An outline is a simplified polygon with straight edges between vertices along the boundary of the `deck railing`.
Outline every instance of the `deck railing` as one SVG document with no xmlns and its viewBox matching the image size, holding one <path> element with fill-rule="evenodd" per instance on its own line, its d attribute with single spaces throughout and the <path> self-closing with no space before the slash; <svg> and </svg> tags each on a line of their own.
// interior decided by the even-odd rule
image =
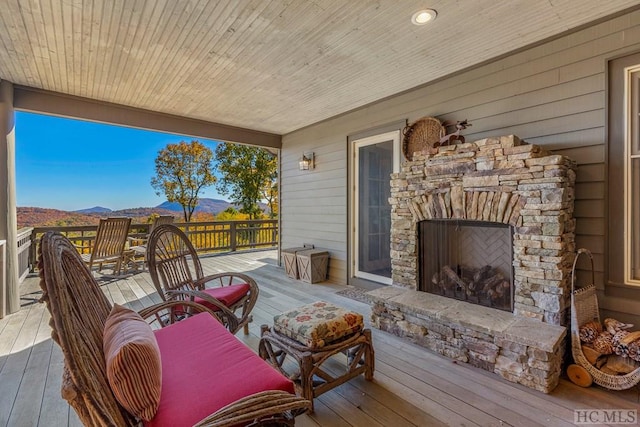
<svg viewBox="0 0 640 427">
<path fill-rule="evenodd" d="M 277 247 L 278 238 L 278 220 L 246 220 L 244 221 L 237 221 L 174 223 L 188 235 L 191 242 L 199 253 L 233 252 L 240 250 Z M 29 254 L 27 264 L 32 272 L 35 268 L 37 257 L 36 250 L 39 239 L 46 231 L 56 231 L 66 236 L 74 245 L 90 248 L 95 237 L 98 225 L 94 226 L 78 226 L 34 227 L 29 234 L 30 243 Z M 150 224 L 131 224 L 129 235 L 133 237 L 145 237 L 149 231 Z"/>
<path fill-rule="evenodd" d="M 30 249 L 32 245 L 31 236 L 34 228 L 29 227 L 18 230 L 17 237 L 18 268 L 19 280 L 20 284 L 25 279 L 30 271 L 32 271 L 32 267 L 30 261 Z"/>
</svg>

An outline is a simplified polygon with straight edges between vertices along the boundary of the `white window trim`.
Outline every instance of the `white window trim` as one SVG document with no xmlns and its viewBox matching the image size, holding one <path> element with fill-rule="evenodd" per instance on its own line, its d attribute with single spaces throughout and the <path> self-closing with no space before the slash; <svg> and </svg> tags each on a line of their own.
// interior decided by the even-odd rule
<svg viewBox="0 0 640 427">
<path fill-rule="evenodd" d="M 633 74 L 640 73 L 640 64 L 634 66 L 625 68 L 624 97 L 624 154 L 625 158 L 624 167 L 624 213 L 625 217 L 624 226 L 624 275 L 625 283 L 636 286 L 640 286 L 640 280 L 632 278 L 632 271 L 633 263 L 632 258 L 633 226 L 632 222 L 633 220 L 631 198 L 633 189 L 632 186 L 632 159 L 636 158 L 640 158 L 640 154 L 632 155 L 631 149 L 632 139 L 632 123 L 631 116 L 632 112 L 631 97 L 631 85 Z M 636 188 L 635 191 L 640 191 L 640 188 Z M 640 239 L 640 236 L 635 237 Z"/>
</svg>

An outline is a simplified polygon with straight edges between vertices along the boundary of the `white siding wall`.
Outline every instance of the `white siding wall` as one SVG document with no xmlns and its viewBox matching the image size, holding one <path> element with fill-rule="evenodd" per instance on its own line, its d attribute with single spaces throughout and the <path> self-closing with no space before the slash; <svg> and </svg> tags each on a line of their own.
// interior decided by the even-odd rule
<svg viewBox="0 0 640 427">
<path fill-rule="evenodd" d="M 287 247 L 309 242 L 328 249 L 331 255 L 330 280 L 340 283 L 347 282 L 347 135 L 402 119 L 412 122 L 424 116 L 432 116 L 451 121 L 468 119 L 473 125 L 463 133 L 468 141 L 490 136 L 514 134 L 525 140 L 570 157 L 578 162 L 576 196 L 577 246 L 591 249 L 596 259 L 596 282 L 603 286 L 605 235 L 606 79 L 605 71 L 608 59 L 640 50 L 640 11 L 635 11 L 459 74 L 284 136 L 282 150 L 282 245 Z M 640 291 L 625 289 L 625 304 L 616 300 L 615 290 L 602 297 L 601 305 L 610 310 L 628 313 L 640 312 L 640 303 L 628 303 L 628 292 L 640 301 Z M 304 151 L 315 151 L 317 158 L 316 170 L 308 172 L 297 170 L 297 161 Z"/>
</svg>

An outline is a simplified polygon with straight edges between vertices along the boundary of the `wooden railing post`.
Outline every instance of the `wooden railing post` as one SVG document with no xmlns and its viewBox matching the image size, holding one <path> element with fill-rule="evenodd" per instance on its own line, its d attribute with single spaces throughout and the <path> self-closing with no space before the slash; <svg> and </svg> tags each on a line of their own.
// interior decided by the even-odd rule
<svg viewBox="0 0 640 427">
<path fill-rule="evenodd" d="M 230 251 L 234 252 L 237 250 L 237 246 L 236 235 L 237 237 L 236 228 L 236 223 L 237 222 L 233 221 L 230 224 Z"/>
<path fill-rule="evenodd" d="M 250 222 L 248 225 L 249 231 L 250 248 L 255 248 L 256 239 L 257 235 L 258 232 L 256 226 L 258 225 L 254 222 Z"/>
</svg>

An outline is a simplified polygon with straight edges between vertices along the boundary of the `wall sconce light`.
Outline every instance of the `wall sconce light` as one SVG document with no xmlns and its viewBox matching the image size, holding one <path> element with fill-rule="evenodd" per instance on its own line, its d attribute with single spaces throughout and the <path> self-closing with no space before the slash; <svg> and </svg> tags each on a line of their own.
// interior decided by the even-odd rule
<svg viewBox="0 0 640 427">
<path fill-rule="evenodd" d="M 314 169 L 315 166 L 314 161 L 314 154 L 315 153 L 312 152 L 308 153 L 304 153 L 302 157 L 299 162 L 299 169 L 302 170 L 310 170 Z"/>
</svg>

